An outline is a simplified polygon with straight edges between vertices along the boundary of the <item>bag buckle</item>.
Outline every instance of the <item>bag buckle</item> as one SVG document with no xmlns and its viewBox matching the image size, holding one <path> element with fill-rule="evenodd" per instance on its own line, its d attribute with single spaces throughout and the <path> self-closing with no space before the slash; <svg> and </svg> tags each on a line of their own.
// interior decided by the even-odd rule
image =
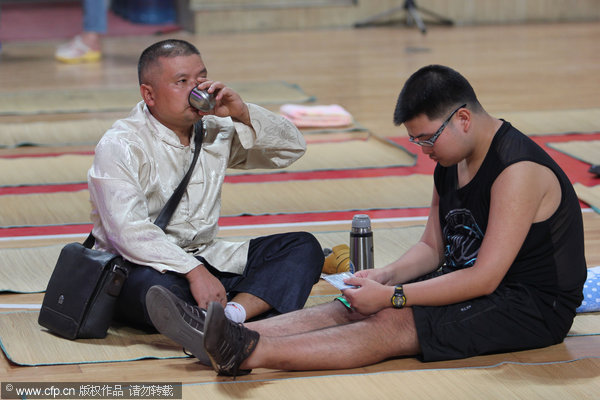
<svg viewBox="0 0 600 400">
<path fill-rule="evenodd" d="M 120 294 L 121 289 L 128 275 L 128 269 L 120 264 L 121 263 L 117 262 L 111 267 L 110 284 L 108 285 L 107 292 L 110 295 L 116 297 Z"/>
</svg>

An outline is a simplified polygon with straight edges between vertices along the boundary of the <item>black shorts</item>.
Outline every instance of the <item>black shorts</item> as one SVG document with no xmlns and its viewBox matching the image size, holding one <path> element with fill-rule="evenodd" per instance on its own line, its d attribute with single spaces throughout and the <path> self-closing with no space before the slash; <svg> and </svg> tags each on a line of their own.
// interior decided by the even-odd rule
<svg viewBox="0 0 600 400">
<path fill-rule="evenodd" d="M 490 295 L 447 306 L 434 307 L 414 306 L 413 311 L 417 333 L 422 353 L 420 358 L 424 361 L 436 361 L 465 358 L 485 354 L 506 352 L 545 347 L 561 342 L 564 337 L 560 338 L 551 332 L 547 325 L 553 321 L 547 321 L 548 309 L 541 313 L 539 303 L 535 298 L 535 291 L 520 284 L 507 284 L 501 286 Z"/>
</svg>

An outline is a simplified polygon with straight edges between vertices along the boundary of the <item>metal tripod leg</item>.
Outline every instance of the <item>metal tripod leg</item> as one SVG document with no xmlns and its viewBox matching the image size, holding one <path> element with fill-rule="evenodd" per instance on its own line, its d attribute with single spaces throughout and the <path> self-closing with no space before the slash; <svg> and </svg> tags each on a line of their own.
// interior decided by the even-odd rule
<svg viewBox="0 0 600 400">
<path fill-rule="evenodd" d="M 375 22 L 403 10 L 407 13 L 407 18 L 409 22 L 413 21 L 420 31 L 424 34 L 426 33 L 426 27 L 421 17 L 419 12 L 422 12 L 436 19 L 438 23 L 446 25 L 453 25 L 453 21 L 431 11 L 417 7 L 416 5 L 415 0 L 405 0 L 405 1 L 403 6 L 395 7 L 362 20 L 355 23 L 354 26 L 358 28 L 368 26 L 374 25 Z"/>
<path fill-rule="evenodd" d="M 404 7 L 408 14 L 408 15 L 416 25 L 420 31 L 424 34 L 425 34 L 427 30 L 425 25 L 418 12 L 415 4 L 414 1 L 408 0 L 405 3 Z"/>
</svg>

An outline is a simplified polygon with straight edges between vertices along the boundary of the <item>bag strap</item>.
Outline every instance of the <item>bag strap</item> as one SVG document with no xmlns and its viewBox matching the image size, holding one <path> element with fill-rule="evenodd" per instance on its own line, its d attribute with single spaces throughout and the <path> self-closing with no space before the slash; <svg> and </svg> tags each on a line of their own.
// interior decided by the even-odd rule
<svg viewBox="0 0 600 400">
<path fill-rule="evenodd" d="M 192 162 L 186 174 L 165 205 L 154 222 L 154 224 L 160 227 L 164 231 L 180 201 L 191 177 L 198 158 L 204 134 L 202 120 L 199 120 L 194 126 L 195 136 L 194 140 L 195 146 L 194 154 Z"/>
<path fill-rule="evenodd" d="M 164 206 L 156 219 L 153 223 L 164 231 L 180 201 L 189 182 L 199 155 L 203 140 L 204 132 L 202 120 L 199 120 L 194 126 L 195 135 L 194 140 L 195 147 L 192 162 L 186 174 Z M 84 247 L 90 248 L 94 247 L 95 239 L 91 231 L 89 235 L 83 243 Z"/>
</svg>

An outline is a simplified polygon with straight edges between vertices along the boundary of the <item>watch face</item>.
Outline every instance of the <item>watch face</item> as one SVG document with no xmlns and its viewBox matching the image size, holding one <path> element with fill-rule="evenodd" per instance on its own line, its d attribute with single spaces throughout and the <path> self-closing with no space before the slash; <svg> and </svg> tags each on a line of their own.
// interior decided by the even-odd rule
<svg viewBox="0 0 600 400">
<path fill-rule="evenodd" d="M 403 293 L 403 288 L 400 286 L 395 288 L 395 291 L 393 296 L 392 297 L 392 303 L 393 307 L 398 308 L 403 308 L 406 302 L 406 299 Z"/>
<path fill-rule="evenodd" d="M 394 294 L 393 301 L 393 305 L 398 308 L 403 306 L 404 300 L 403 296 L 395 295 Z"/>
</svg>

